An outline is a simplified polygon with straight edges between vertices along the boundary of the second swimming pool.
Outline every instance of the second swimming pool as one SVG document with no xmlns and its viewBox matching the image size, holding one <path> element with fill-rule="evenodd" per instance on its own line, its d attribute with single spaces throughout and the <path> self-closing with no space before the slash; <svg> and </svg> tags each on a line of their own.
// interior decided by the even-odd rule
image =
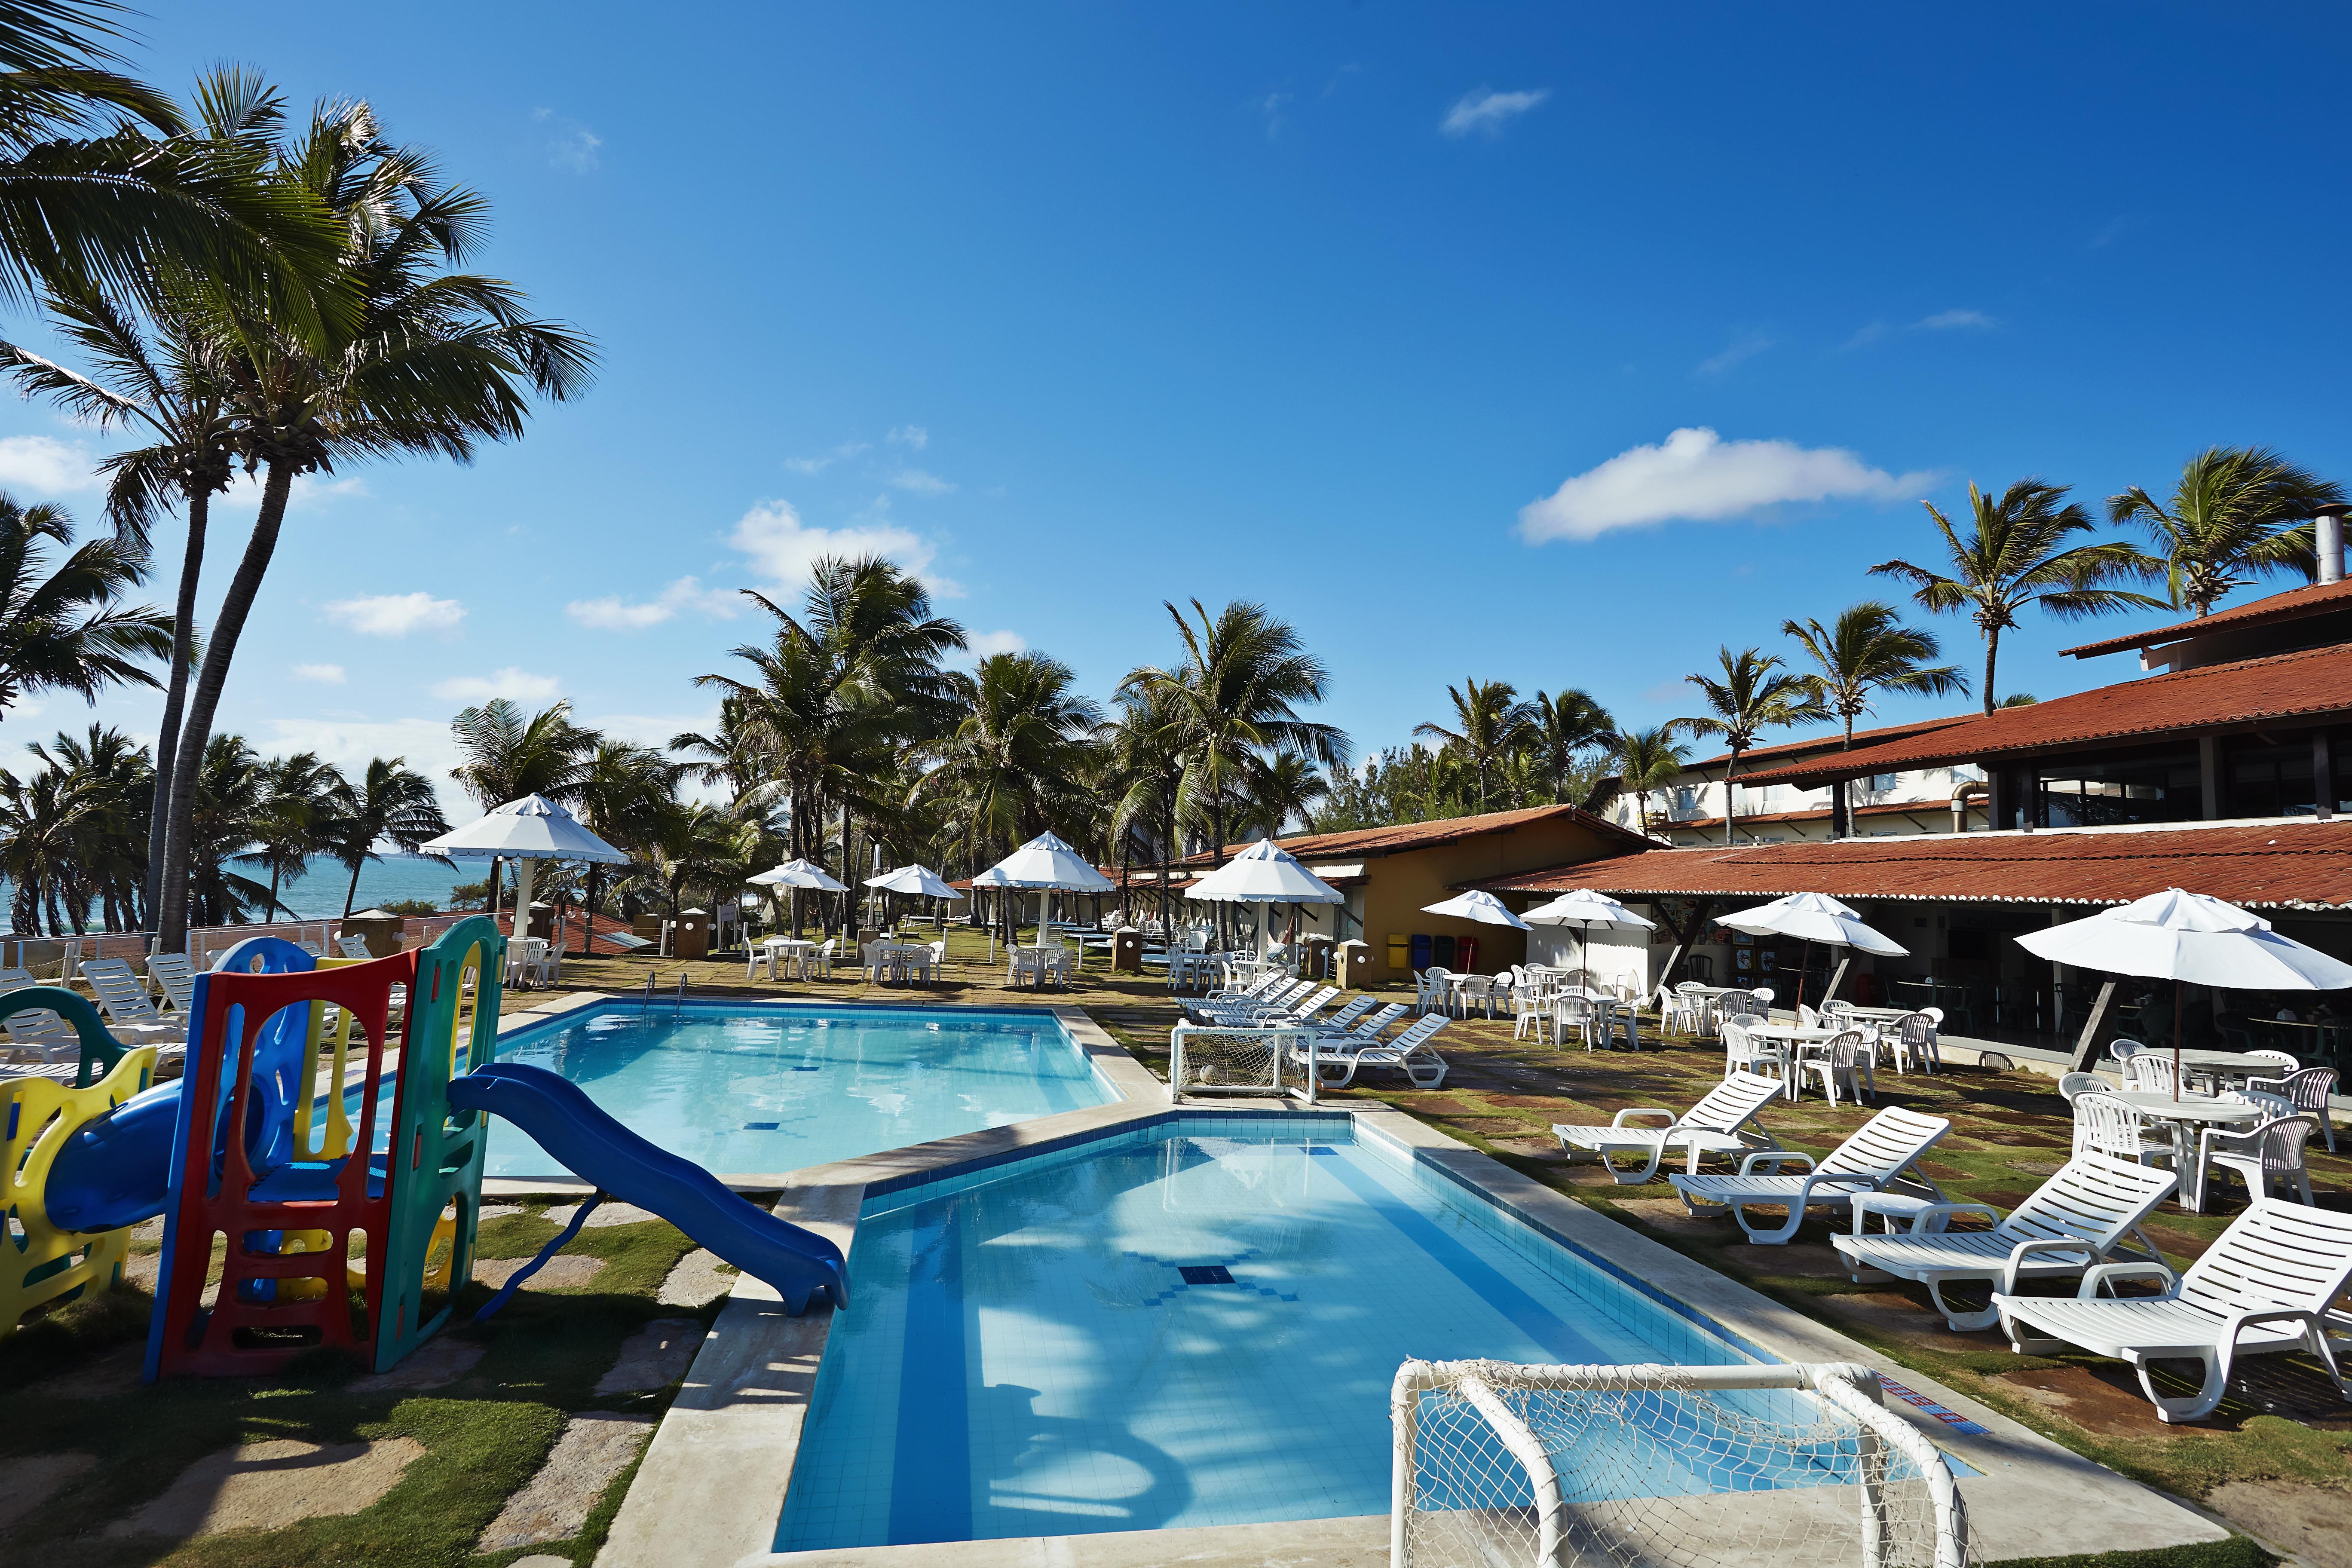
<svg viewBox="0 0 2352 1568">
<path fill-rule="evenodd" d="M 598 1106 L 659 1146 L 720 1173 L 777 1173 L 1108 1102 L 1117 1097 L 1093 1070 L 1075 1040 L 1051 1013 L 1013 1010 L 885 1008 L 658 1002 L 606 1004 L 500 1037 L 499 1058 L 546 1068 L 579 1085 Z M 570 1179 L 568 1173 L 517 1128 L 494 1121 L 485 1173 L 492 1177 Z"/>
</svg>

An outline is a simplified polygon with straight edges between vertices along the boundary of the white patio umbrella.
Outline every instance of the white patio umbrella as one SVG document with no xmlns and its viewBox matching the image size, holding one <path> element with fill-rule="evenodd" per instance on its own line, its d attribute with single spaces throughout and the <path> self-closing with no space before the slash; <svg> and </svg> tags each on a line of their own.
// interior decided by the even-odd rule
<svg viewBox="0 0 2352 1568">
<path fill-rule="evenodd" d="M 1507 926 L 1524 931 L 1529 929 L 1528 921 L 1511 911 L 1494 895 L 1482 889 L 1475 889 L 1429 906 L 1423 906 L 1423 911 L 1465 919 L 1479 922 Z"/>
<path fill-rule="evenodd" d="M 517 942 L 528 937 L 532 889 L 537 863 L 542 860 L 625 864 L 630 857 L 599 838 L 562 805 L 535 793 L 500 805 L 472 824 L 439 837 L 420 847 L 425 853 L 444 855 L 454 860 L 512 859 L 518 864 L 517 921 L 513 936 Z M 496 889 L 492 889 L 492 905 L 495 910 Z"/>
<path fill-rule="evenodd" d="M 2019 946 L 2051 962 L 2116 973 L 2175 980 L 2173 1094 L 2179 1096 L 2183 1005 L 2179 988 L 2189 983 L 2240 990 L 2336 990 L 2352 987 L 2352 966 L 2276 932 L 2266 919 L 2217 899 L 2172 888 L 2088 917 L 2016 938 Z"/>
<path fill-rule="evenodd" d="M 846 891 L 845 885 L 831 876 L 822 866 L 802 858 L 795 858 L 749 878 L 748 881 L 755 885 L 790 889 L 791 920 L 796 935 L 800 928 L 796 894 L 803 889 L 824 891 Z"/>
<path fill-rule="evenodd" d="M 964 897 L 929 868 L 914 863 L 864 880 L 864 885 L 885 893 L 893 893 L 904 896 L 942 898 L 960 900 Z"/>
<path fill-rule="evenodd" d="M 1619 901 L 1588 889 L 1575 889 L 1524 912 L 1521 919 L 1529 924 L 1577 924 L 1580 929 L 1580 961 L 1589 979 L 1591 975 L 1589 954 L 1590 930 L 1593 927 L 1628 929 L 1654 929 L 1655 922 L 1631 910 Z"/>
<path fill-rule="evenodd" d="M 1060 837 L 1049 831 L 1035 837 L 974 879 L 974 885 L 1050 892 L 1058 890 L 1094 893 L 1111 891 L 1117 885 Z M 1050 899 L 1045 915 L 1050 918 Z"/>
<path fill-rule="evenodd" d="M 1732 930 L 1756 935 L 1780 935 L 1797 938 L 1804 943 L 1793 1003 L 1801 1006 L 1804 977 L 1809 964 L 1811 945 L 1815 942 L 1851 947 L 1880 956 L 1904 956 L 1909 951 L 1861 921 L 1855 910 L 1834 899 L 1812 891 L 1788 895 L 1763 905 L 1718 918 L 1715 922 Z"/>
<path fill-rule="evenodd" d="M 1254 843 L 1220 868 L 1204 876 L 1185 889 L 1186 898 L 1213 901 L 1258 904 L 1344 903 L 1346 895 L 1313 874 L 1299 860 L 1268 838 Z"/>
</svg>

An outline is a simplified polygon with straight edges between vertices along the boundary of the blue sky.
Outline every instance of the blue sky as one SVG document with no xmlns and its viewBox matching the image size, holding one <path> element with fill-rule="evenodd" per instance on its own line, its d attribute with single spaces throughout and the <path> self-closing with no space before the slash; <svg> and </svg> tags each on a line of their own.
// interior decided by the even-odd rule
<svg viewBox="0 0 2352 1568">
<path fill-rule="evenodd" d="M 483 694 L 572 698 L 584 718 L 654 740 L 712 715 L 691 679 L 762 628 L 730 590 L 782 585 L 819 549 L 875 545 L 923 572 L 986 645 L 1049 650 L 1104 696 L 1129 666 L 1174 657 L 1161 599 L 1258 597 L 1298 626 L 1335 674 L 1327 712 L 1367 750 L 1404 740 L 1465 676 L 1590 689 L 1630 725 L 1690 710 L 1682 674 L 1891 585 L 1864 575 L 1874 561 L 1933 550 L 1919 502 L 2039 473 L 2095 502 L 2128 483 L 2163 486 L 2199 446 L 2258 440 L 2347 479 L 2343 116 L 2326 90 L 2349 53 L 2345 13 L 2317 6 L 1834 7 L 750 5 L 700 10 L 685 28 L 614 5 L 408 5 L 401 14 L 217 3 L 171 7 L 145 22 L 141 67 L 168 86 L 224 58 L 262 67 L 298 100 L 351 93 L 493 199 L 497 229 L 481 262 L 601 341 L 599 386 L 470 468 L 427 462 L 352 468 L 302 496 L 233 674 L 223 719 L 261 745 L 448 765 L 447 716 Z M 0 403 L 0 484 L 89 510 L 89 435 L 15 401 Z M 2042 623 L 2004 642 L 2001 689 L 2051 695 L 2134 674 L 2129 659 L 2056 660 L 2080 629 Z M 85 716 L 78 701 L 8 719 L 0 752 Z M 158 702 L 143 692 L 103 700 L 97 715 L 150 735 Z M 243 542 L 236 510 L 216 520 L 208 605 Z M 1974 668 L 1973 628 L 1945 620 L 1948 652 Z"/>
</svg>

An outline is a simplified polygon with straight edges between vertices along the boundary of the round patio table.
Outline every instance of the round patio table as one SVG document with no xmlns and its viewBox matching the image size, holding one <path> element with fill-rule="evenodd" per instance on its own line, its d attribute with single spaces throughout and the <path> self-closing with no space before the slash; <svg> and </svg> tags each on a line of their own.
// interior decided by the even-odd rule
<svg viewBox="0 0 2352 1568">
<path fill-rule="evenodd" d="M 2261 1106 L 2194 1095 L 2175 1098 L 2158 1091 L 2132 1090 L 2115 1095 L 2147 1119 L 2167 1122 L 2172 1129 L 2176 1152 L 2175 1169 L 2184 1173 L 2184 1191 L 2190 1160 L 2195 1156 L 2197 1135 L 2206 1126 L 2235 1127 L 2260 1121 L 2264 1114 Z M 2197 1208 L 2199 1200 L 2192 1190 L 2187 1206 Z"/>
</svg>

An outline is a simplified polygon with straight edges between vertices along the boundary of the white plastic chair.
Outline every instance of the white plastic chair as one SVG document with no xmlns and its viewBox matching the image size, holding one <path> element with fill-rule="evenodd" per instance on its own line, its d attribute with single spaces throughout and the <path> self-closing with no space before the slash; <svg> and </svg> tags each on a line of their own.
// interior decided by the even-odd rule
<svg viewBox="0 0 2352 1568">
<path fill-rule="evenodd" d="M 2195 1168 L 2190 1174 L 2189 1208 L 2201 1214 L 2215 1168 L 2233 1172 L 2245 1183 L 2251 1199 L 2268 1198 L 2274 1184 L 2292 1185 L 2302 1205 L 2313 1205 L 2314 1195 L 2305 1159 L 2305 1145 L 2314 1128 L 2309 1119 L 2297 1114 L 2268 1120 L 2246 1132 L 2208 1127 L 2199 1133 Z"/>
<path fill-rule="evenodd" d="M 1537 1043 L 1547 1043 L 1546 1037 L 1554 1012 L 1549 997 L 1539 988 L 1532 984 L 1523 984 L 1515 987 L 1512 998 L 1515 1040 L 1527 1037 L 1531 1028 Z"/>
<path fill-rule="evenodd" d="M 2263 1090 L 2284 1097 L 2298 1112 L 2313 1115 L 2331 1153 L 2336 1149 L 2330 1104 L 2338 1076 L 2333 1068 L 2315 1067 L 2289 1070 L 2283 1078 L 2249 1079 L 2245 1087 L 2249 1090 Z"/>
<path fill-rule="evenodd" d="M 839 942 L 838 937 L 828 937 L 824 942 L 814 950 L 802 950 L 799 961 L 803 978 L 808 978 L 814 971 L 821 970 L 825 978 L 832 979 L 834 960 L 838 951 Z"/>
<path fill-rule="evenodd" d="M 2069 1072 L 2061 1076 L 2057 1082 L 2058 1091 L 2071 1107 L 2083 1094 L 2108 1092 L 2108 1087 L 2105 1079 L 2095 1073 L 2084 1072 Z"/>
<path fill-rule="evenodd" d="M 1753 1029 L 1766 1021 L 1758 1014 L 1745 1013 L 1726 1016 L 1718 1021 L 1718 1028 L 1726 1048 L 1726 1077 L 1741 1071 L 1775 1079 L 1786 1093 L 1792 1076 L 1788 1054 L 1781 1043 L 1755 1036 Z"/>
<path fill-rule="evenodd" d="M 1843 1082 L 1851 1099 L 1858 1101 L 1865 1098 L 1865 1083 L 1868 1098 L 1874 1099 L 1874 1083 L 1862 1034 L 1857 1030 L 1845 1030 L 1827 1041 L 1803 1046 L 1795 1061 L 1801 1087 L 1807 1077 L 1817 1077 L 1832 1109 L 1837 1105 L 1838 1087 Z"/>
<path fill-rule="evenodd" d="M 2126 1089 L 2150 1093 L 2171 1094 L 2176 1087 L 2173 1063 L 2169 1056 L 2142 1050 L 2124 1058 L 2124 1085 Z"/>
<path fill-rule="evenodd" d="M 2173 1163 L 2175 1150 L 2169 1139 L 2152 1140 L 2147 1136 L 2144 1121 L 2136 1108 L 2114 1096 L 2102 1082 L 2097 1089 L 2079 1093 L 2071 1100 L 2074 1118 L 2073 1153 L 2093 1152 L 2139 1164 L 2167 1164 Z"/>
</svg>

